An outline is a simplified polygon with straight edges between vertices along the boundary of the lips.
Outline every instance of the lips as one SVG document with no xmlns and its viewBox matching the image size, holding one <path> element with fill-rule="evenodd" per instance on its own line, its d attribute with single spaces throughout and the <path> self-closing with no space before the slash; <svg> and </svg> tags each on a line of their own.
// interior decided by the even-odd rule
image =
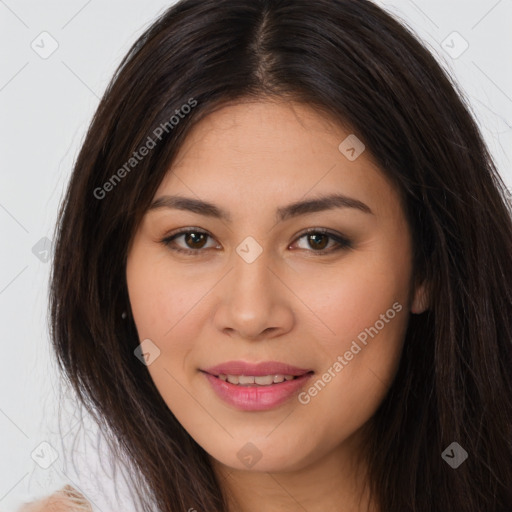
<svg viewBox="0 0 512 512">
<path fill-rule="evenodd" d="M 305 386 L 314 372 L 310 370 L 296 367 L 288 364 L 277 362 L 266 362 L 255 364 L 238 361 L 231 361 L 201 370 L 215 393 L 225 402 L 239 410 L 248 411 L 262 411 L 275 408 L 287 402 Z M 267 378 L 272 377 L 272 382 Z"/>
</svg>

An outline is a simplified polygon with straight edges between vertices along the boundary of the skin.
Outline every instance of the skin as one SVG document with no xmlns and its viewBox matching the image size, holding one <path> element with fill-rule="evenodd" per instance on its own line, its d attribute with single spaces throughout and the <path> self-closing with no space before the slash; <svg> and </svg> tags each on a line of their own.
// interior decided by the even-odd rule
<svg viewBox="0 0 512 512">
<path fill-rule="evenodd" d="M 419 313 L 426 308 L 425 286 L 414 286 L 411 236 L 397 192 L 366 150 L 352 162 L 337 147 L 352 132 L 303 103 L 264 100 L 227 105 L 199 122 L 188 136 L 177 157 L 154 197 L 181 195 L 211 202 L 231 213 L 230 222 L 187 211 L 167 208 L 149 209 L 134 235 L 128 256 L 126 274 L 131 306 L 140 339 L 151 339 L 161 353 L 147 368 L 161 395 L 180 423 L 210 456 L 233 511 L 250 512 L 263 511 L 356 512 L 370 505 L 365 488 L 365 467 L 360 448 L 365 426 L 384 398 L 396 372 L 410 312 Z M 238 410 L 219 399 L 200 369 L 234 359 L 255 362 L 274 360 L 314 370 L 316 382 L 348 349 L 360 333 L 371 326 L 397 302 L 403 307 L 307 405 L 299 402 L 296 396 L 275 409 L 259 412 Z M 291 203 L 337 192 L 365 203 L 372 213 L 346 207 L 306 214 L 276 223 L 275 210 Z M 319 256 L 318 251 L 336 248 L 336 240 L 321 237 L 311 243 L 302 233 L 309 228 L 325 228 L 351 240 L 352 246 Z M 235 248 L 250 235 L 263 251 L 252 264 L 240 257 Z M 197 241 L 182 235 L 165 247 L 161 239 L 189 226 L 211 235 Z M 236 455 L 250 441 L 262 456 L 250 469 Z M 173 247 L 201 251 L 200 255 L 179 254 Z"/>
</svg>

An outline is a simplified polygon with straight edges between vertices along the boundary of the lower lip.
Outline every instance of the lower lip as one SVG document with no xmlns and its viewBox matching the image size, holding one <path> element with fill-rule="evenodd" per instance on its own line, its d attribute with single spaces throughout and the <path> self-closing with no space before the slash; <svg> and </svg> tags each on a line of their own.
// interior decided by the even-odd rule
<svg viewBox="0 0 512 512">
<path fill-rule="evenodd" d="M 248 411 L 260 411 L 272 409 L 279 406 L 288 400 L 302 388 L 313 374 L 309 373 L 303 375 L 292 380 L 266 386 L 245 386 L 235 385 L 221 379 L 205 372 L 202 372 L 208 380 L 212 387 L 219 397 L 227 403 L 241 410 Z"/>
</svg>

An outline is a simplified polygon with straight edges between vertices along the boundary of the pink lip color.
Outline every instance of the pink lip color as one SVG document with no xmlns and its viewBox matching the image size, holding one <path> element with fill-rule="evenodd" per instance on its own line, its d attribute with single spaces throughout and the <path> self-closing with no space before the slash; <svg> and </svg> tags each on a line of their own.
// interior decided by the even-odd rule
<svg viewBox="0 0 512 512">
<path fill-rule="evenodd" d="M 230 361 L 211 367 L 201 370 L 215 376 L 222 374 L 229 375 L 237 375 L 260 376 L 276 374 L 300 376 L 313 370 L 310 369 L 303 369 L 283 363 L 275 361 L 271 361 L 254 364 L 241 361 Z"/>
<path fill-rule="evenodd" d="M 276 362 L 267 362 L 254 365 L 240 361 L 232 361 L 202 371 L 219 397 L 230 405 L 245 411 L 262 411 L 277 407 L 285 402 L 302 388 L 312 375 L 311 371 Z M 296 379 L 266 386 L 245 386 L 235 385 L 222 380 L 215 375 L 221 374 L 258 376 L 276 374 L 297 376 Z"/>
</svg>

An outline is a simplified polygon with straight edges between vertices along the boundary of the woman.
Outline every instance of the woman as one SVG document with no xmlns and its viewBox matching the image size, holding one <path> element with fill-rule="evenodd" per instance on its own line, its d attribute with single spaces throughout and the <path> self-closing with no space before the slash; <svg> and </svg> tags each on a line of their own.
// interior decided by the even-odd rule
<svg viewBox="0 0 512 512">
<path fill-rule="evenodd" d="M 182 0 L 162 15 L 132 47 L 104 95 L 77 160 L 59 219 L 51 287 L 52 338 L 59 362 L 82 402 L 109 434 L 114 448 L 131 462 L 140 499 L 139 510 L 183 511 L 326 510 L 393 512 L 512 510 L 512 262 L 512 221 L 504 187 L 472 117 L 440 66 L 406 28 L 368 0 L 301 0 Z"/>
</svg>

